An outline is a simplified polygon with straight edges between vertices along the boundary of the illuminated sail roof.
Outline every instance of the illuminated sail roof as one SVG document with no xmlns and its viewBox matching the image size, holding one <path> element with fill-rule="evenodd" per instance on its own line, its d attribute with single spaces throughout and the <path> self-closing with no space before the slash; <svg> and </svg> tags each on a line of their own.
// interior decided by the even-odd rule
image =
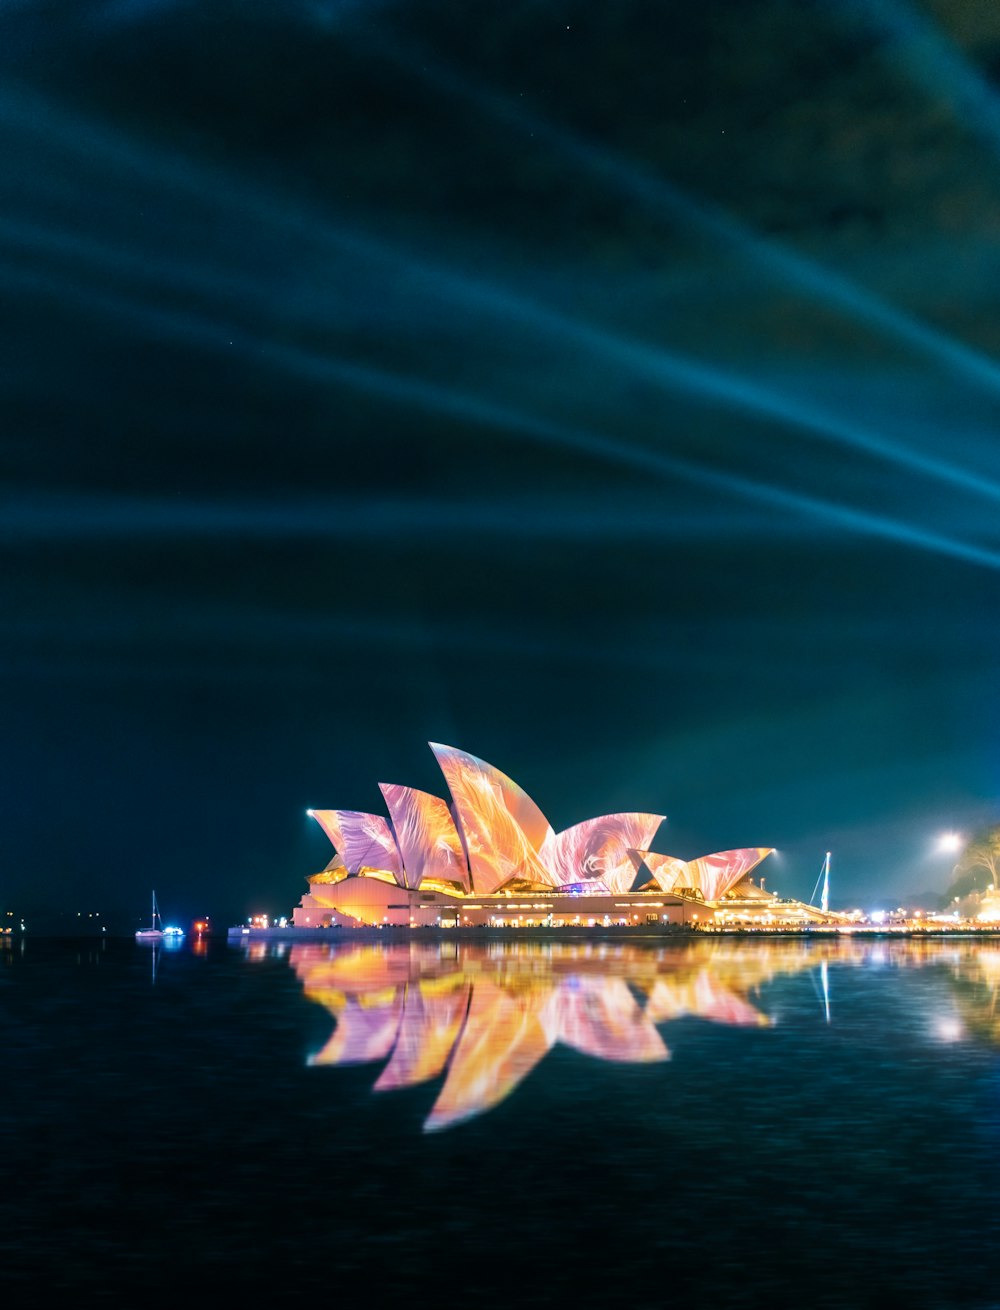
<svg viewBox="0 0 1000 1310">
<path fill-rule="evenodd" d="M 311 814 L 323 828 L 350 874 L 356 874 L 366 868 L 389 872 L 403 886 L 402 860 L 386 819 L 377 815 L 346 810 L 312 810 Z"/>
<path fill-rule="evenodd" d="M 539 808 L 520 787 L 498 769 L 479 758 L 446 745 L 429 743 L 454 800 L 456 815 L 463 835 L 474 891 L 483 894 L 493 892 L 514 878 L 552 886 L 554 880 L 539 858 L 540 848 L 554 837 L 553 830 Z"/>
<path fill-rule="evenodd" d="M 754 868 L 768 855 L 772 852 L 773 848 L 741 848 L 704 856 L 690 862 L 688 866 L 692 885 L 700 889 L 706 900 L 715 900 L 723 897 L 735 883 Z"/>
<path fill-rule="evenodd" d="M 396 784 L 379 784 L 391 819 L 349 810 L 310 811 L 328 834 L 339 856 L 325 870 L 333 880 L 342 866 L 347 874 L 388 874 L 402 887 L 415 892 L 424 884 L 457 886 L 467 892 L 489 895 L 516 883 L 556 888 L 595 889 L 614 895 L 630 893 L 639 882 L 655 882 L 662 892 L 697 891 L 709 902 L 721 898 L 768 854 L 772 848 L 742 848 L 706 855 L 689 862 L 648 849 L 665 816 L 639 812 L 624 812 L 590 818 L 557 834 L 533 799 L 506 774 L 482 759 L 454 747 L 432 742 L 431 747 L 451 794 L 452 804 L 420 790 Z"/>
<path fill-rule="evenodd" d="M 570 885 L 597 879 L 613 894 L 630 892 L 636 876 L 636 866 L 630 855 L 631 848 L 648 846 L 665 816 L 640 813 L 619 813 L 589 819 L 555 835 L 541 850 L 541 859 L 556 885 Z"/>
<path fill-rule="evenodd" d="M 740 848 L 703 856 L 689 862 L 643 849 L 634 849 L 633 856 L 644 864 L 663 892 L 673 892 L 689 888 L 700 891 L 706 901 L 719 900 L 743 877 L 772 852 L 774 848 Z"/>
<path fill-rule="evenodd" d="M 469 867 L 461 841 L 447 804 L 440 798 L 419 790 L 395 784 L 379 783 L 379 787 L 385 799 L 402 859 L 404 886 L 416 890 L 423 878 L 437 878 L 458 883 L 468 891 L 470 885 Z"/>
<path fill-rule="evenodd" d="M 633 859 L 640 868 L 643 864 L 662 891 L 671 892 L 683 887 L 690 886 L 687 862 L 675 857 L 658 854 L 642 848 L 632 851 Z"/>
</svg>

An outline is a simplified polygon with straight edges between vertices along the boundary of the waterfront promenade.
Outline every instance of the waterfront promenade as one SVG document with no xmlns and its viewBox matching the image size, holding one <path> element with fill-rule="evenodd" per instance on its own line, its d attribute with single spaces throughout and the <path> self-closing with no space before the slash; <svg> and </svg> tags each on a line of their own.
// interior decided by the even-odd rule
<svg viewBox="0 0 1000 1310">
<path fill-rule="evenodd" d="M 646 925 L 499 927 L 410 927 L 398 925 L 314 928 L 290 926 L 265 928 L 236 925 L 227 929 L 227 939 L 232 944 L 255 942 L 323 942 L 331 944 L 376 941 L 392 942 L 457 940 L 514 943 L 523 941 L 668 942 L 724 937 L 754 939 L 768 938 L 829 940 L 843 937 L 890 938 L 1000 939 L 1000 925 L 980 926 L 962 923 L 954 927 L 935 925 L 930 927 L 851 924 L 842 926 L 743 928 L 700 928 L 678 925 Z"/>
</svg>

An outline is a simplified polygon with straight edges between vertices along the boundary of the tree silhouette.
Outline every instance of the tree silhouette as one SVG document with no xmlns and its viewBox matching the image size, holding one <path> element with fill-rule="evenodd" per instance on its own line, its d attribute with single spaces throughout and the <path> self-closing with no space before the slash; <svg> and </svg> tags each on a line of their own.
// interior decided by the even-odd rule
<svg viewBox="0 0 1000 1310">
<path fill-rule="evenodd" d="M 954 868 L 955 879 L 952 886 L 960 882 L 965 886 L 967 891 L 977 890 L 988 885 L 996 887 L 1000 884 L 1000 823 L 976 833 L 966 846 Z"/>
</svg>

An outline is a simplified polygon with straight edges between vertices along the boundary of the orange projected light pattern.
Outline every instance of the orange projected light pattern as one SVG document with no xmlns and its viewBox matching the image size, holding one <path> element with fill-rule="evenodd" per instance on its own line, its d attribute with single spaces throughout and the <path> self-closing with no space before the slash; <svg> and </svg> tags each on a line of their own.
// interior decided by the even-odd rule
<svg viewBox="0 0 1000 1310">
<path fill-rule="evenodd" d="M 541 1019 L 546 995 L 544 988 L 514 993 L 486 978 L 475 981 L 465 1027 L 452 1056 L 448 1076 L 425 1123 L 426 1131 L 438 1130 L 479 1114 L 504 1100 L 545 1055 L 554 1043 Z"/>
<path fill-rule="evenodd" d="M 552 886 L 553 880 L 539 858 L 539 850 L 555 835 L 544 815 L 520 787 L 497 769 L 476 757 L 447 746 L 431 743 L 431 747 L 453 796 L 468 855 L 473 888 L 478 893 L 489 894 L 514 878 Z"/>
</svg>

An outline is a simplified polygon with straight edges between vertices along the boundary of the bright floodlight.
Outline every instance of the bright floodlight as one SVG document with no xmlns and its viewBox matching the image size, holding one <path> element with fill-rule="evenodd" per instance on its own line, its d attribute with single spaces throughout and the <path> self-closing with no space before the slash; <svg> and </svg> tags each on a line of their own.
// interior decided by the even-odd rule
<svg viewBox="0 0 1000 1310">
<path fill-rule="evenodd" d="M 307 816 L 311 818 L 314 817 L 314 811 L 312 808 L 308 808 L 306 812 Z"/>
<path fill-rule="evenodd" d="M 963 839 L 960 833 L 949 831 L 941 834 L 938 839 L 937 848 L 941 853 L 955 853 L 959 851 L 963 844 Z"/>
</svg>

